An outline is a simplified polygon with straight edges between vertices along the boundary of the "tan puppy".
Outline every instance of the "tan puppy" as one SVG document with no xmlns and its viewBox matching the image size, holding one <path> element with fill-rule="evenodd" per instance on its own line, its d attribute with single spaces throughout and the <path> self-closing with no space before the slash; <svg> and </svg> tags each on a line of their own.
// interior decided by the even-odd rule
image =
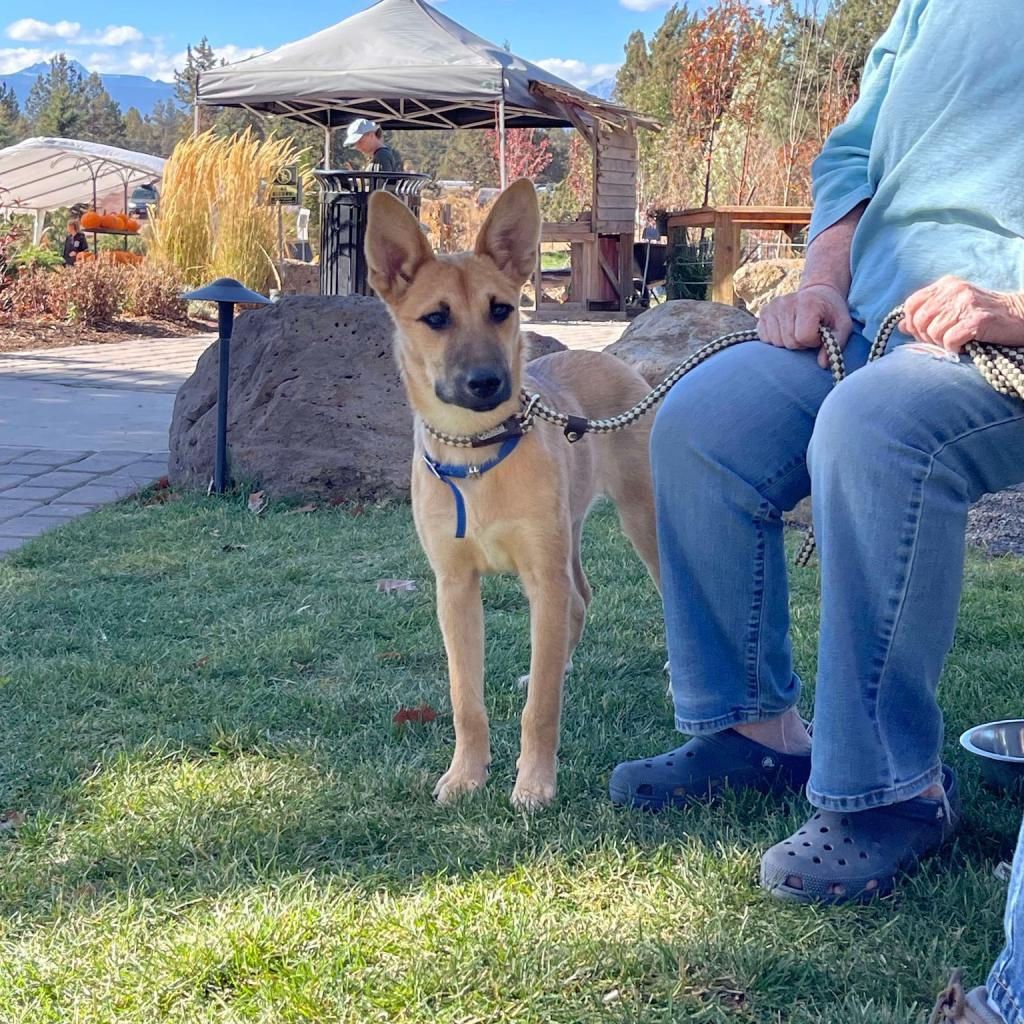
<svg viewBox="0 0 1024 1024">
<path fill-rule="evenodd" d="M 484 626 L 479 578 L 486 573 L 517 572 L 530 602 L 532 652 L 513 805 L 530 810 L 554 799 L 563 677 L 581 635 L 591 592 L 579 558 L 583 520 L 597 495 L 608 495 L 617 506 L 621 524 L 657 585 L 659 572 L 649 453 L 649 420 L 610 435 L 589 435 L 570 445 L 559 428 L 539 421 L 504 461 L 483 474 L 456 481 L 466 508 L 466 537 L 455 538 L 456 508 L 452 490 L 429 469 L 424 454 L 445 465 L 480 465 L 495 457 L 498 447 L 462 448 L 438 442 L 424 429 L 424 422 L 448 436 L 481 434 L 519 412 L 521 385 L 557 409 L 595 419 L 625 411 L 649 390 L 643 378 L 615 356 L 566 350 L 525 364 L 519 325 L 519 295 L 535 264 L 540 232 L 539 210 L 533 185 L 525 179 L 510 186 L 497 201 L 480 232 L 473 252 L 436 258 L 414 217 L 400 201 L 381 191 L 371 197 L 366 245 L 370 284 L 388 306 L 394 320 L 397 361 L 417 420 L 411 496 L 417 530 L 436 577 L 438 614 L 448 657 L 456 743 L 451 766 L 436 785 L 434 796 L 444 804 L 485 784 L 490 761 L 489 729 L 484 700 Z"/>
</svg>

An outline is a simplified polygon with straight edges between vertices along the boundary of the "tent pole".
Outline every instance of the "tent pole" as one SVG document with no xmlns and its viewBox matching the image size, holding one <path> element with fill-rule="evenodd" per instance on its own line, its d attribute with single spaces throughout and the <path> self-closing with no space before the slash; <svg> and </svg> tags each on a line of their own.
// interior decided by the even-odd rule
<svg viewBox="0 0 1024 1024">
<path fill-rule="evenodd" d="M 503 95 L 498 105 L 498 118 L 499 150 L 500 176 L 500 186 L 503 191 L 508 186 L 507 173 L 506 132 L 505 101 Z"/>
<path fill-rule="evenodd" d="M 331 159 L 331 153 L 332 131 L 331 126 L 325 126 L 324 160 L 323 168 L 330 171 Z"/>
</svg>

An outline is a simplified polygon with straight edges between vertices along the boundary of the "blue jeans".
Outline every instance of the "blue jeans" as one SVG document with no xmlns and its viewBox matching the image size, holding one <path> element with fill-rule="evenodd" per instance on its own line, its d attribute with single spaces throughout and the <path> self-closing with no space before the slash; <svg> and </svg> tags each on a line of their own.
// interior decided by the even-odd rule
<svg viewBox="0 0 1024 1024">
<path fill-rule="evenodd" d="M 935 691 L 953 637 L 961 590 L 967 508 L 977 497 L 1024 480 L 1024 402 L 995 393 L 966 358 L 954 363 L 900 347 L 865 367 L 868 343 L 856 334 L 846 349 L 849 377 L 835 389 L 812 351 L 787 351 L 753 341 L 727 350 L 698 367 L 673 388 L 657 418 L 651 441 L 668 648 L 677 728 L 699 735 L 775 717 L 796 704 L 802 685 L 792 666 L 782 515 L 812 491 L 822 579 L 820 647 L 809 799 L 819 808 L 853 811 L 910 799 L 941 779 L 942 718 Z"/>
<path fill-rule="evenodd" d="M 1009 890 L 1005 918 L 1007 945 L 997 961 L 987 982 L 989 1000 L 1008 1024 L 1024 1024 L 1024 825 L 1022 825 Z"/>
</svg>

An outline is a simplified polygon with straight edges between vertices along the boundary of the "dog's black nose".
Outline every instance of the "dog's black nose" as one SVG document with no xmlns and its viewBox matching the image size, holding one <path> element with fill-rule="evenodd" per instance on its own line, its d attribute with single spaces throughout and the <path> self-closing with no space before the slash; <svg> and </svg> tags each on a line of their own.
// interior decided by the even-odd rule
<svg viewBox="0 0 1024 1024">
<path fill-rule="evenodd" d="M 505 383 L 504 375 L 493 369 L 483 369 L 469 373 L 466 378 L 466 386 L 474 397 L 482 399 L 493 398 Z"/>
</svg>

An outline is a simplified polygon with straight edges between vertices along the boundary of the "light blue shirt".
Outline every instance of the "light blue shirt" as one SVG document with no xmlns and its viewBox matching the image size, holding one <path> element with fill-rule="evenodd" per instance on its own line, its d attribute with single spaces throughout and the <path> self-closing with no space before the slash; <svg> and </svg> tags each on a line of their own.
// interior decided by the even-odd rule
<svg viewBox="0 0 1024 1024">
<path fill-rule="evenodd" d="M 852 283 L 849 300 L 852 315 L 872 339 L 885 315 L 916 290 L 949 273 L 985 288 L 1008 292 L 1024 291 L 1024 0 L 902 0 L 892 22 L 870 54 L 864 70 L 860 96 L 845 122 L 832 132 L 812 169 L 814 209 L 809 234 L 811 240 L 865 199 L 869 201 L 855 233 L 851 254 Z"/>
</svg>

